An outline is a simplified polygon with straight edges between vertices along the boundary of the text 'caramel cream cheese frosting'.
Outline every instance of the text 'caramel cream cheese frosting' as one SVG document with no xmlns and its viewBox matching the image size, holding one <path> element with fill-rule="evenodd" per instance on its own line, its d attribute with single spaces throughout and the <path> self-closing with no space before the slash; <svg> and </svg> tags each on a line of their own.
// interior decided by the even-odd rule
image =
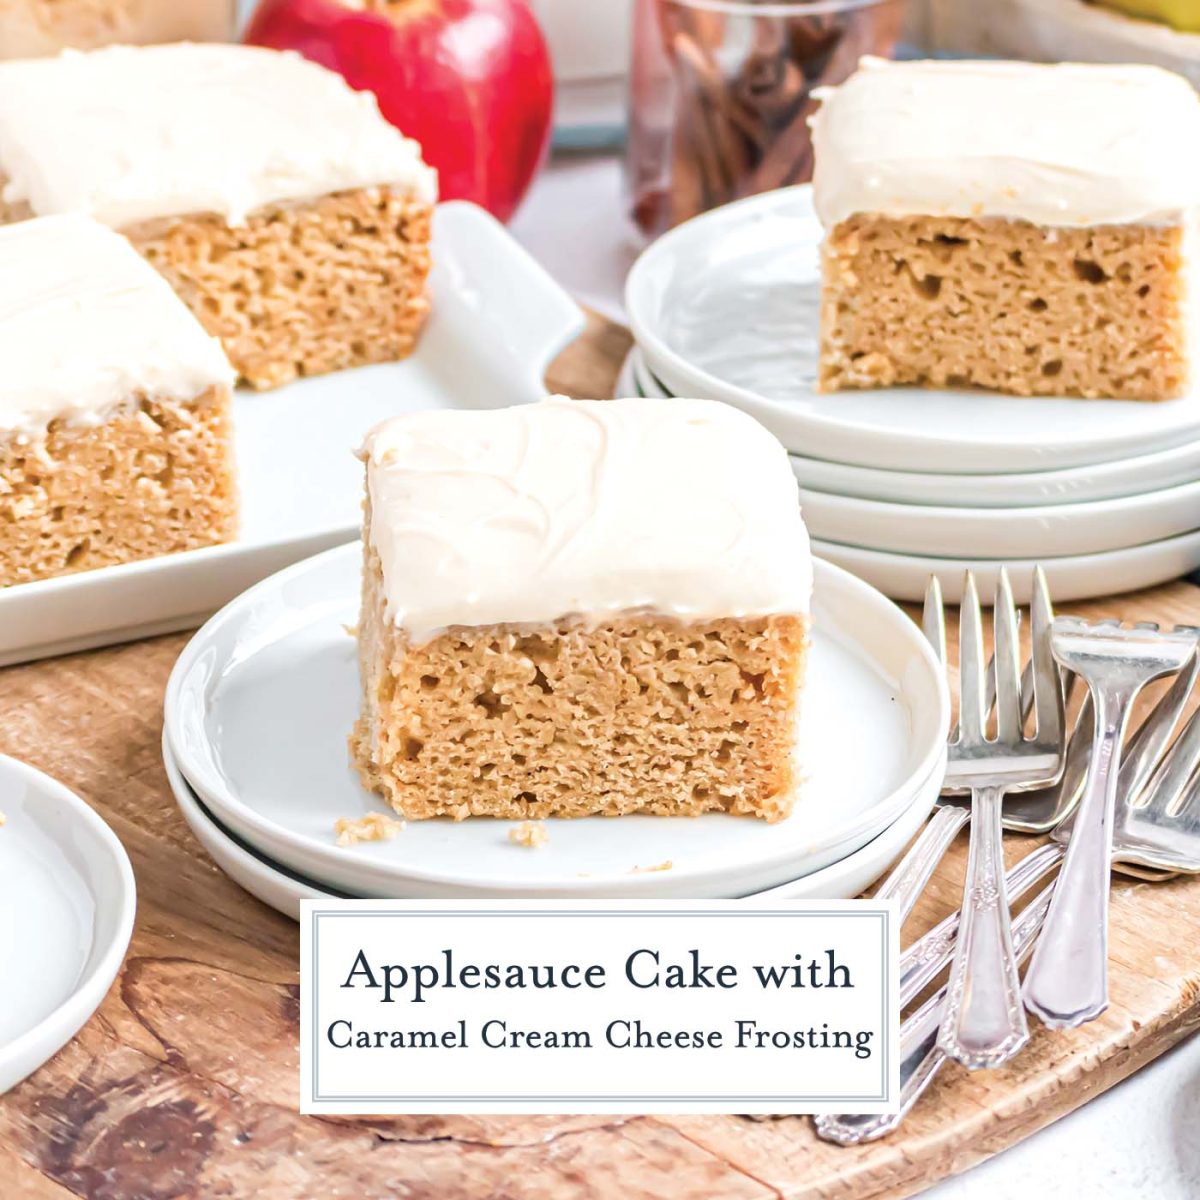
<svg viewBox="0 0 1200 1200">
<path fill-rule="evenodd" d="M 98 424 L 136 396 L 188 402 L 215 386 L 232 386 L 235 376 L 217 339 L 211 339 L 162 277 L 119 234 L 84 216 L 53 216 L 0 226 L 0 430 L 33 439 L 44 435 L 50 422 L 58 419 L 77 424 Z"/>
<path fill-rule="evenodd" d="M 922 61 L 893 63 L 866 57 L 853 77 L 826 94 L 813 122 L 815 164 L 814 195 L 818 215 L 827 228 L 860 213 L 905 216 L 995 217 L 1022 220 L 1044 226 L 1079 227 L 1110 224 L 1178 224 L 1200 203 L 1200 99 L 1186 79 L 1148 65 L 1043 64 L 997 61 Z"/>
<path fill-rule="evenodd" d="M 369 536 L 380 559 L 389 617 L 418 643 L 450 627 L 546 622 L 576 615 L 588 621 L 639 610 L 693 621 L 809 612 L 813 568 L 794 481 L 783 447 L 755 420 L 719 402 L 684 399 L 589 401 L 552 397 L 535 404 L 494 410 L 424 412 L 394 419 L 372 430 L 364 446 L 371 513 Z"/>
<path fill-rule="evenodd" d="M 428 203 L 436 198 L 436 174 L 422 161 L 419 147 L 382 118 L 375 95 L 353 90 L 337 74 L 292 53 L 239 45 L 177 43 L 150 47 L 115 46 L 87 52 L 69 50 L 54 58 L 0 62 L 0 174 L 7 178 L 1 197 L 10 205 L 28 204 L 34 215 L 81 212 L 117 228 L 143 220 L 215 212 L 234 225 L 265 205 L 373 186 L 394 186 Z"/>
</svg>

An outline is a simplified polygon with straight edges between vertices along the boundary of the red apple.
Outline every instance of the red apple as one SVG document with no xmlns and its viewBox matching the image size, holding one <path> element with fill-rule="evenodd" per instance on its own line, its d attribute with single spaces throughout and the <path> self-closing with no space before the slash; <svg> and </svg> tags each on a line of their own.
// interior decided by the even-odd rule
<svg viewBox="0 0 1200 1200">
<path fill-rule="evenodd" d="M 247 30 L 246 42 L 278 49 L 290 49 L 342 75 L 353 88 L 375 93 L 385 118 L 422 145 L 425 159 L 438 170 L 441 198 L 474 200 L 502 220 L 510 218 L 540 167 L 549 144 L 553 99 L 551 64 L 541 31 L 525 0 L 262 0 Z"/>
</svg>

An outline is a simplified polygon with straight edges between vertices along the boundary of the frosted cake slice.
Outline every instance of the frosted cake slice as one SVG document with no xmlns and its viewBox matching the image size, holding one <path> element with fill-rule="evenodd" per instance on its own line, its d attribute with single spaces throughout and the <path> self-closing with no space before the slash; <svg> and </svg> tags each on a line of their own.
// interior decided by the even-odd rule
<svg viewBox="0 0 1200 1200">
<path fill-rule="evenodd" d="M 574 401 L 558 397 L 511 409 L 431 412 L 397 418 L 376 428 L 367 439 L 363 595 L 359 634 L 363 710 L 351 740 L 352 756 L 365 782 L 407 818 L 488 816 L 525 819 L 593 814 L 730 812 L 778 820 L 789 814 L 795 797 L 797 710 L 807 654 L 812 568 L 793 477 L 783 447 L 753 419 L 718 403 L 693 400 Z"/>
<path fill-rule="evenodd" d="M 819 379 L 823 391 L 896 385 L 987 388 L 1026 396 L 1116 397 L 1152 401 L 1180 396 L 1194 374 L 1197 308 L 1189 298 L 1200 193 L 1200 100 L 1185 79 L 1155 67 L 948 61 L 889 63 L 865 59 L 858 72 L 826 98 L 814 121 L 815 203 L 825 229 Z"/>
<path fill-rule="evenodd" d="M 209 337 L 160 276 L 119 235 L 86 217 L 47 217 L 0 228 L 0 560 L 1 586 L 227 541 L 237 529 L 230 406 L 233 372 L 218 342 Z"/>
<path fill-rule="evenodd" d="M 256 387 L 273 387 L 301 376 L 402 357 L 412 350 L 428 308 L 429 239 L 436 180 L 416 145 L 383 119 L 373 94 L 352 90 L 340 76 L 294 54 L 247 46 L 183 44 L 63 52 L 58 57 L 0 63 L 0 176 L 5 177 L 0 215 L 9 220 L 68 212 L 87 214 L 124 233 L 169 281 L 205 327 L 220 339 L 239 374 Z"/>
</svg>

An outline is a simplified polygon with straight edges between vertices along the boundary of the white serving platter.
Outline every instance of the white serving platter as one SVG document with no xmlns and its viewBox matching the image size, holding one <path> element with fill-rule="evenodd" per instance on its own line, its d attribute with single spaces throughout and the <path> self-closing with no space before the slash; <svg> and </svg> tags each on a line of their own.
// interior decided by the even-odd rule
<svg viewBox="0 0 1200 1200">
<path fill-rule="evenodd" d="M 851 465 L 790 454 L 790 463 L 802 488 L 846 497 L 900 504 L 968 508 L 1027 508 L 1079 504 L 1158 492 L 1200 481 L 1200 440 L 1160 451 L 1103 464 L 1055 470 L 990 475 L 905 472 Z M 664 398 L 670 395 L 645 365 L 636 346 L 630 350 L 618 380 L 618 390 L 624 394 Z"/>
<path fill-rule="evenodd" d="M 1075 504 L 983 509 L 903 504 L 847 497 L 801 488 L 800 502 L 809 531 L 816 539 L 898 553 L 943 557 L 1036 559 L 1104 553 L 1140 546 L 1191 533 L 1200 527 L 1200 481 L 1130 497 Z"/>
<path fill-rule="evenodd" d="M 239 391 L 235 400 L 236 444 L 242 508 L 242 535 L 231 544 L 0 589 L 0 665 L 194 626 L 248 586 L 288 564 L 355 537 L 361 517 L 361 466 L 354 455 L 366 431 L 379 421 L 402 412 L 445 407 L 497 407 L 532 401 L 544 394 L 543 372 L 556 354 L 582 331 L 585 318 L 576 304 L 491 216 L 472 204 L 453 202 L 437 206 L 433 227 L 432 313 L 415 353 L 406 361 L 350 370 L 303 380 L 270 392 Z"/>
<path fill-rule="evenodd" d="M 898 388 L 818 394 L 815 390 L 821 229 L 813 210 L 809 185 L 764 193 L 696 217 L 658 239 L 640 257 L 627 280 L 626 305 L 632 329 L 646 364 L 672 394 L 720 399 L 754 414 L 793 453 L 855 465 L 911 472 L 982 473 L 1028 472 L 1119 460 L 1200 439 L 1200 390 L 1179 400 L 1150 404 L 1127 401 L 1016 397 L 986 392 Z"/>
<path fill-rule="evenodd" d="M 1008 568 L 1016 603 L 1029 604 L 1033 569 L 1040 564 L 1045 571 L 1051 595 L 1056 603 L 1116 594 L 1168 582 L 1200 569 L 1200 530 L 1158 542 L 1109 552 L 1034 560 L 1020 559 L 951 558 L 890 553 L 813 539 L 813 552 L 850 572 L 897 601 L 921 602 L 931 575 L 937 575 L 948 603 L 960 603 L 965 571 L 973 571 L 981 597 L 993 595 L 1001 567 Z"/>
<path fill-rule="evenodd" d="M 165 699 L 165 732 L 172 752 L 186 779 L 218 819 L 257 850 L 300 874 L 361 895 L 469 896 L 737 896 L 817 870 L 863 847 L 916 803 L 932 804 L 950 711 L 942 672 L 915 624 L 874 590 L 826 563 L 816 563 L 815 633 L 803 725 L 804 788 L 791 819 L 774 825 L 716 814 L 686 819 L 633 816 L 549 821 L 549 845 L 532 851 L 508 842 L 509 821 L 414 821 L 392 841 L 342 849 L 333 843 L 334 821 L 381 809 L 381 802 L 362 788 L 347 761 L 346 738 L 359 707 L 355 645 L 342 627 L 357 620 L 360 549 L 353 545 L 329 551 L 261 583 L 225 608 L 199 631 L 175 665 Z M 668 861 L 670 870 L 646 870 Z"/>
<path fill-rule="evenodd" d="M 222 825 L 203 804 L 182 775 L 164 737 L 163 754 L 167 777 L 178 805 L 190 829 L 216 863 L 234 882 L 285 916 L 298 921 L 302 899 L 343 899 L 348 893 L 335 891 L 286 867 L 257 851 Z M 932 788 L 919 792 L 912 805 L 891 825 L 859 850 L 822 869 L 758 893 L 750 893 L 748 898 L 791 899 L 854 898 L 881 877 L 920 829 L 937 794 Z M 944 768 L 944 762 L 934 769 L 939 778 Z M 389 898 L 404 898 L 398 894 Z"/>
<path fill-rule="evenodd" d="M 114 833 L 90 807 L 61 784 L 22 762 L 0 755 L 0 810 L 7 820 L 0 828 L 0 1007 L 0 1094 L 15 1085 L 45 1062 L 73 1037 L 99 1006 L 118 971 L 131 937 L 135 908 L 135 884 L 128 857 Z"/>
</svg>

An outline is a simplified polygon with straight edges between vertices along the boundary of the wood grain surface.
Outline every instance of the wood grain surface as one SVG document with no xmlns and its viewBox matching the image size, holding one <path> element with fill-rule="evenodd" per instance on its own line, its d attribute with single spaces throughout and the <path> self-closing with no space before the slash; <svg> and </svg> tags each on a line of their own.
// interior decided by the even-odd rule
<svg viewBox="0 0 1200 1200">
<path fill-rule="evenodd" d="M 139 888 L 138 918 L 127 962 L 102 1007 L 77 1038 L 37 1073 L 0 1100 L 0 1198 L 171 1200 L 216 1196 L 258 1200 L 522 1198 L 794 1198 L 798 1200 L 896 1200 L 965 1168 L 1049 1123 L 1140 1067 L 1200 1025 L 1200 882 L 1116 883 L 1113 904 L 1112 1006 L 1101 1019 L 1077 1031 L 1051 1035 L 1037 1028 L 1029 1048 L 1005 1070 L 973 1074 L 949 1068 L 896 1137 L 866 1147 L 843 1150 L 817 1141 L 807 1119 L 718 1117 L 422 1117 L 350 1120 L 298 1116 L 297 927 L 245 894 L 218 870 L 191 836 L 171 799 L 159 756 L 164 681 L 187 635 L 171 636 L 0 671 L 0 749 L 57 776 L 101 811 L 130 852 Z M 586 336 L 554 365 L 552 387 L 574 395 L 609 395 L 628 338 L 620 328 L 593 318 Z M 1200 588 L 1181 583 L 1074 609 L 1165 622 L 1200 621 Z M 957 906 L 966 843 L 960 840 L 905 930 L 911 937 Z M 1013 859 L 1030 849 L 1032 840 L 1013 837 L 1008 848 Z"/>
</svg>

